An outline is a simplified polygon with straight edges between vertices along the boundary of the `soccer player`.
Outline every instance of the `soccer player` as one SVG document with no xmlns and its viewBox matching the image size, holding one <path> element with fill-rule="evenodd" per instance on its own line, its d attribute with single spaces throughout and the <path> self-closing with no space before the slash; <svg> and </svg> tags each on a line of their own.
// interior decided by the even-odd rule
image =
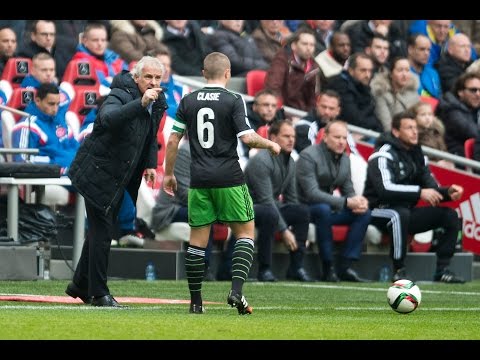
<svg viewBox="0 0 480 360">
<path fill-rule="evenodd" d="M 204 313 L 201 290 L 204 273 L 205 250 L 207 245 L 211 225 L 217 221 L 229 224 L 237 240 L 234 251 L 232 269 L 232 285 L 226 302 L 237 309 L 240 315 L 251 314 L 252 310 L 242 293 L 243 285 L 247 278 L 253 259 L 254 214 L 252 202 L 238 159 L 237 150 L 237 138 L 250 147 L 267 149 L 273 154 L 278 155 L 281 147 L 276 143 L 261 137 L 250 127 L 246 113 L 246 107 L 243 97 L 224 88 L 231 77 L 231 63 L 226 55 L 214 51 L 205 57 L 202 71 L 207 83 L 204 87 L 187 95 L 181 100 L 167 145 L 163 187 L 166 193 L 173 196 L 177 188 L 177 182 L 173 172 L 179 144 L 186 130 L 188 134 L 192 160 L 191 167 L 191 182 L 188 197 L 188 215 L 191 232 L 189 244 L 185 257 L 186 272 L 191 299 L 190 313 L 200 314 Z"/>
</svg>

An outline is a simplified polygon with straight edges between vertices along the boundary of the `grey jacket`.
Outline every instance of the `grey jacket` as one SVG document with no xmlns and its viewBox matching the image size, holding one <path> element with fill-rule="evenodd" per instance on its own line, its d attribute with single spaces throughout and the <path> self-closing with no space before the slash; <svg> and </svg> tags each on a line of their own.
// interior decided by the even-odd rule
<svg viewBox="0 0 480 360">
<path fill-rule="evenodd" d="M 291 156 L 282 152 L 279 156 L 272 156 L 268 150 L 262 149 L 254 157 L 250 158 L 245 169 L 246 182 L 248 186 L 254 205 L 257 204 L 271 205 L 279 213 L 279 221 L 276 228 L 277 231 L 282 231 L 286 229 L 287 225 L 279 210 L 284 204 L 297 204 L 298 200 L 296 191 L 295 172 L 295 162 Z"/>
<path fill-rule="evenodd" d="M 350 160 L 349 156 L 345 153 L 340 156 L 338 160 L 335 160 L 335 156 L 326 146 L 324 142 L 309 146 L 301 152 L 296 164 L 296 176 L 298 195 L 300 202 L 305 204 L 326 203 L 330 204 L 335 212 L 344 208 L 347 198 L 355 195 L 353 184 L 351 179 Z M 333 191 L 338 187 L 342 196 L 334 196 Z"/>
<path fill-rule="evenodd" d="M 154 231 L 159 231 L 171 224 L 173 218 L 180 208 L 188 206 L 188 191 L 190 184 L 190 169 L 191 159 L 189 143 L 186 142 L 179 147 L 176 161 L 175 163 L 174 172 L 177 182 L 177 190 L 174 197 L 169 196 L 161 187 L 154 207 L 152 213 L 151 225 Z"/>
</svg>

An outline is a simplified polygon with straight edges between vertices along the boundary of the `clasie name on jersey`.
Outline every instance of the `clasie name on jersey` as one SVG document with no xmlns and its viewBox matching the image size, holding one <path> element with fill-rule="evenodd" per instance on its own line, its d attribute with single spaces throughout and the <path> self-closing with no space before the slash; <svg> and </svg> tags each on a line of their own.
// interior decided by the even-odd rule
<svg viewBox="0 0 480 360">
<path fill-rule="evenodd" d="M 219 99 L 219 97 L 220 93 L 209 93 L 199 92 L 197 96 L 197 100 L 201 100 L 218 101 Z"/>
</svg>

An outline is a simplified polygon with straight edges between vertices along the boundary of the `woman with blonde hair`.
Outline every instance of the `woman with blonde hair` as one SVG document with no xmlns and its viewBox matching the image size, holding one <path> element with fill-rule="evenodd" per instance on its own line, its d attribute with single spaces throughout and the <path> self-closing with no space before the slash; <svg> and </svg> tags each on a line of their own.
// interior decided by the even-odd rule
<svg viewBox="0 0 480 360">
<path fill-rule="evenodd" d="M 419 102 L 412 106 L 411 109 L 416 115 L 415 120 L 417 121 L 418 131 L 418 142 L 419 144 L 439 150 L 447 152 L 447 147 L 445 143 L 445 129 L 443 123 L 434 114 L 431 104 L 419 101 Z M 454 164 L 452 162 L 442 159 L 429 157 L 431 161 L 435 161 L 439 164 L 449 168 L 454 168 Z"/>
</svg>

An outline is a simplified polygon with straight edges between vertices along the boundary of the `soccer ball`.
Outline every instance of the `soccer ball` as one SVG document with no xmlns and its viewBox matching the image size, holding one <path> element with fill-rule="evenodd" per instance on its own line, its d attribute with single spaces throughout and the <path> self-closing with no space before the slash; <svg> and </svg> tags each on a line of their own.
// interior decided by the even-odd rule
<svg viewBox="0 0 480 360">
<path fill-rule="evenodd" d="M 421 292 L 418 286 L 412 281 L 406 279 L 402 279 L 394 282 L 389 288 L 387 292 L 387 300 L 391 308 L 395 311 L 401 313 L 408 313 L 412 312 L 420 305 L 421 301 Z"/>
</svg>

